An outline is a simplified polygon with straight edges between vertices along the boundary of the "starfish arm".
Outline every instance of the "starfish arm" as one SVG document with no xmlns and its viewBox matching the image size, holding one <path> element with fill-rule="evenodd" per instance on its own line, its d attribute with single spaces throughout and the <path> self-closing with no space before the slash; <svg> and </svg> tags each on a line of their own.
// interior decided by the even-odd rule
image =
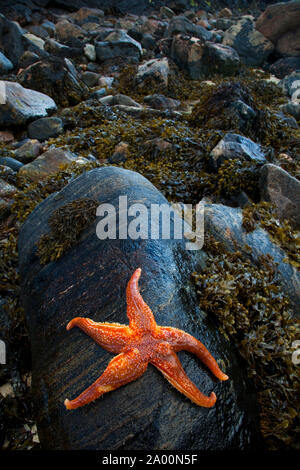
<svg viewBox="0 0 300 470">
<path fill-rule="evenodd" d="M 170 383 L 178 390 L 199 406 L 208 407 L 212 407 L 216 401 L 216 395 L 212 392 L 209 397 L 203 394 L 188 377 L 185 372 L 176 354 L 172 350 L 170 346 L 165 343 L 161 343 L 157 349 L 157 356 L 153 359 L 151 359 L 151 363 L 159 369 Z"/>
<path fill-rule="evenodd" d="M 221 371 L 216 361 L 202 343 L 192 336 L 185 332 L 181 330 L 175 328 L 169 327 L 159 327 L 162 334 L 162 339 L 167 342 L 171 345 L 174 352 L 177 352 L 181 350 L 185 350 L 194 354 L 207 366 L 216 377 L 223 381 L 227 380 L 228 376 Z"/>
<path fill-rule="evenodd" d="M 127 315 L 129 319 L 129 324 L 132 329 L 138 331 L 155 330 L 157 326 L 155 321 L 154 316 L 149 306 L 145 302 L 140 294 L 138 286 L 138 281 L 140 277 L 141 273 L 141 268 L 137 268 L 128 283 L 126 291 L 127 307 Z"/>
<path fill-rule="evenodd" d="M 136 348 L 124 353 L 122 353 L 115 357 L 111 360 L 103 374 L 89 387 L 76 398 L 70 401 L 67 398 L 64 403 L 67 409 L 74 409 L 85 405 L 95 400 L 105 393 L 116 389 L 130 382 L 135 380 L 139 377 L 146 371 L 148 363 L 142 360 L 139 352 Z"/>
<path fill-rule="evenodd" d="M 93 338 L 99 345 L 105 349 L 110 352 L 116 353 L 120 353 L 125 346 L 131 334 L 130 330 L 128 326 L 115 323 L 101 323 L 95 322 L 88 318 L 76 317 L 69 322 L 66 329 L 69 330 L 76 326 L 83 330 L 86 334 Z"/>
</svg>

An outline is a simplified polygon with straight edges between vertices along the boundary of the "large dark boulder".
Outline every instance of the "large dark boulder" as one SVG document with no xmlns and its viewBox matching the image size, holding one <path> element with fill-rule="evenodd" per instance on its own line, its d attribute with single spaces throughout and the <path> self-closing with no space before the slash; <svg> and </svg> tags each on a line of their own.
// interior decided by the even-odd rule
<svg viewBox="0 0 300 470">
<path fill-rule="evenodd" d="M 58 193 L 52 195 L 36 207 L 22 227 L 19 238 L 20 272 L 22 280 L 22 298 L 32 346 L 33 372 L 33 397 L 39 435 L 43 449 L 241 449 L 256 447 L 260 441 L 257 425 L 256 397 L 245 371 L 244 364 L 231 346 L 219 332 L 215 324 L 199 308 L 190 274 L 203 261 L 201 252 L 185 251 L 185 242 L 181 240 L 99 240 L 96 235 L 96 221 L 82 233 L 79 241 L 57 261 L 41 266 L 37 253 L 37 244 L 41 236 L 49 231 L 48 220 L 54 210 L 79 199 L 88 198 L 118 206 L 119 196 L 128 196 L 128 206 L 138 202 L 146 205 L 168 203 L 159 191 L 147 180 L 137 173 L 114 167 L 106 167 L 88 172 L 77 178 Z M 149 365 L 145 374 L 137 380 L 108 394 L 88 405 L 73 411 L 67 411 L 64 406 L 65 397 L 74 398 L 101 375 L 112 356 L 77 328 L 68 333 L 65 326 L 75 316 L 86 316 L 98 321 L 127 323 L 125 293 L 127 283 L 137 266 L 142 268 L 140 287 L 142 295 L 153 311 L 158 324 L 181 328 L 200 339 L 222 366 L 231 379 L 226 382 L 216 381 L 195 357 L 183 352 L 179 354 L 185 371 L 203 393 L 210 394 L 213 389 L 218 398 L 215 406 L 210 409 L 197 406 L 172 387 L 154 367 Z"/>
<path fill-rule="evenodd" d="M 21 72 L 18 76 L 20 83 L 25 87 L 31 88 L 38 91 L 42 91 L 53 98 L 57 104 L 63 106 L 74 105 L 85 99 L 87 96 L 88 90 L 85 84 L 81 82 L 74 66 L 70 60 L 66 58 L 64 59 L 57 57 L 46 59 L 34 63 Z"/>
</svg>

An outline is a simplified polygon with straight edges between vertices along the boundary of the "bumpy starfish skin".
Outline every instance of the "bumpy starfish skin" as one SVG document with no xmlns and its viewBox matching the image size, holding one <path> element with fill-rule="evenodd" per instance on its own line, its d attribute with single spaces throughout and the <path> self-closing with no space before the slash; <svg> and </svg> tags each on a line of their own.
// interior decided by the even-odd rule
<svg viewBox="0 0 300 470">
<path fill-rule="evenodd" d="M 138 268 L 131 277 L 126 290 L 128 326 L 115 323 L 98 323 L 88 318 L 76 317 L 67 324 L 67 331 L 77 326 L 90 336 L 103 348 L 118 355 L 112 359 L 103 374 L 88 388 L 73 400 L 65 400 L 66 409 L 74 409 L 90 403 L 105 393 L 116 389 L 138 378 L 146 371 L 149 362 L 158 368 L 172 385 L 199 406 L 212 407 L 216 401 L 216 395 L 212 392 L 209 397 L 202 394 L 185 373 L 176 354 L 179 350 L 186 350 L 196 355 L 213 373 L 219 380 L 227 380 L 228 376 L 223 373 L 215 360 L 204 346 L 198 340 L 182 330 L 170 327 L 161 327 L 156 324 L 152 311 L 144 301 L 138 290 L 138 282 L 142 269 Z"/>
</svg>

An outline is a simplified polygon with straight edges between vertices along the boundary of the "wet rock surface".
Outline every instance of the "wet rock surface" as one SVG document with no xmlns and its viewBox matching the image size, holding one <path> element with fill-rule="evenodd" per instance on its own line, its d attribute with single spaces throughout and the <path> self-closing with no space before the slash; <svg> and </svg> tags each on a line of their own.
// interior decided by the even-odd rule
<svg viewBox="0 0 300 470">
<path fill-rule="evenodd" d="M 54 210 L 80 198 L 91 198 L 103 203 L 117 203 L 119 196 L 127 196 L 129 205 L 142 201 L 148 208 L 151 203 L 167 202 L 147 180 L 134 172 L 110 167 L 89 172 L 81 176 L 59 193 L 50 197 L 37 207 L 22 227 L 19 239 L 20 263 L 25 308 L 33 349 L 33 392 L 40 439 L 45 449 L 217 449 L 250 448 L 258 445 L 259 439 L 256 428 L 255 396 L 249 392 L 251 388 L 232 349 L 197 306 L 193 289 L 189 281 L 190 266 L 201 259 L 201 254 L 193 258 L 186 252 L 182 242 L 157 240 L 98 240 L 94 223 L 84 232 L 78 244 L 70 249 L 59 261 L 42 266 L 36 254 L 36 247 L 40 237 L 48 231 L 47 221 Z M 125 296 L 126 285 L 132 273 L 138 267 L 142 267 L 141 292 L 153 311 L 158 324 L 169 325 L 187 330 L 201 340 L 215 357 L 223 361 L 231 380 L 227 384 L 214 382 L 198 361 L 184 354 L 180 355 L 185 370 L 205 394 L 214 389 L 218 397 L 217 405 L 210 410 L 197 407 L 170 386 L 160 373 L 150 366 L 141 378 L 74 412 L 66 411 L 63 404 L 65 397 L 75 396 L 98 377 L 107 365 L 110 355 L 79 331 L 66 332 L 65 326 L 73 316 L 87 316 L 99 321 L 127 323 Z"/>
</svg>

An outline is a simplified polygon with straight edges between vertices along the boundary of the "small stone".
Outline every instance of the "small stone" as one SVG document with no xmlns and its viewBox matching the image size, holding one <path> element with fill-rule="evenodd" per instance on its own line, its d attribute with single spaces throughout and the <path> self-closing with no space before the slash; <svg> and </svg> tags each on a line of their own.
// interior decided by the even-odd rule
<svg viewBox="0 0 300 470">
<path fill-rule="evenodd" d="M 284 112 L 293 116 L 296 120 L 300 120 L 300 103 L 289 101 L 289 102 L 283 105 L 281 105 L 280 109 Z"/>
<path fill-rule="evenodd" d="M 82 47 L 71 47 L 67 45 L 61 43 L 53 39 L 49 38 L 46 40 L 46 44 L 45 48 L 49 53 L 62 58 L 73 58 L 77 57 L 82 56 Z"/>
<path fill-rule="evenodd" d="M 48 20 L 46 20 L 40 25 L 50 34 L 48 35 L 53 36 L 55 32 L 55 24 L 52 22 Z"/>
<path fill-rule="evenodd" d="M 28 373 L 27 373 L 23 375 L 22 374 L 22 379 L 26 386 L 26 387 L 30 388 L 32 384 L 32 373 L 30 372 Z"/>
<path fill-rule="evenodd" d="M 19 63 L 19 67 L 24 69 L 40 60 L 40 58 L 36 53 L 26 50 L 20 58 Z"/>
<path fill-rule="evenodd" d="M 125 31 L 120 30 L 112 32 L 107 36 L 105 37 L 105 41 L 95 42 L 96 53 L 97 59 L 102 62 L 120 57 L 130 61 L 131 62 L 136 62 L 140 59 L 142 52 L 142 47 L 140 43 L 128 35 Z"/>
<path fill-rule="evenodd" d="M 283 90 L 292 100 L 298 96 L 298 91 L 300 97 L 300 70 L 298 71 L 292 72 L 292 73 L 284 77 L 279 83 L 279 85 Z"/>
<path fill-rule="evenodd" d="M 146 141 L 143 146 L 143 147 L 145 151 L 151 154 L 151 158 L 154 160 L 165 158 L 167 158 L 168 154 L 168 152 L 174 148 L 173 144 L 161 138 L 157 138 Z"/>
<path fill-rule="evenodd" d="M 85 99 L 88 89 L 83 83 L 79 83 L 78 75 L 76 69 L 68 58 L 52 57 L 51 58 L 39 61 L 31 65 L 21 72 L 18 77 L 21 83 L 25 86 L 40 91 L 44 92 L 55 99 L 58 104 L 65 107 L 69 105 L 74 105 Z"/>
<path fill-rule="evenodd" d="M 3 165 L 8 167 L 15 171 L 19 171 L 19 170 L 23 165 L 22 163 L 11 157 L 0 157 L 0 165 Z"/>
<path fill-rule="evenodd" d="M 88 71 L 81 73 L 81 78 L 84 83 L 89 87 L 93 87 L 96 86 L 99 80 L 99 74 L 92 72 Z"/>
<path fill-rule="evenodd" d="M 56 110 L 56 105 L 53 99 L 46 95 L 37 91 L 25 88 L 24 88 L 18 83 L 3 81 L 1 83 L 4 88 L 5 96 L 4 94 L 5 102 L 0 107 L 0 125 L 24 125 L 30 120 L 46 116 L 48 113 Z"/>
<path fill-rule="evenodd" d="M 84 53 L 87 58 L 92 61 L 96 61 L 96 50 L 94 45 L 92 44 L 86 44 L 84 47 Z"/>
<path fill-rule="evenodd" d="M 125 162 L 128 156 L 129 152 L 129 144 L 125 142 L 121 142 L 115 147 L 113 155 L 111 155 L 108 159 L 109 163 L 118 163 Z"/>
<path fill-rule="evenodd" d="M 291 1 L 287 2 L 281 2 L 269 5 L 263 13 L 259 17 L 256 22 L 256 29 L 262 33 L 266 37 L 275 44 L 286 32 L 295 30 L 299 27 L 300 21 L 300 5 L 299 1 Z"/>
<path fill-rule="evenodd" d="M 90 96 L 91 99 L 94 99 L 99 100 L 105 96 L 107 92 L 106 88 L 100 88 L 93 92 Z"/>
<path fill-rule="evenodd" d="M 189 73 L 192 79 L 202 79 L 208 77 L 215 73 L 220 73 L 227 76 L 229 75 L 233 75 L 239 70 L 240 64 L 240 59 L 238 53 L 231 47 L 209 41 L 204 43 L 196 38 L 189 39 L 188 37 L 177 35 L 173 40 L 171 50 L 171 56 L 180 67 L 186 69 Z"/>
<path fill-rule="evenodd" d="M 261 65 L 269 56 L 274 51 L 274 46 L 272 42 L 255 29 L 255 23 L 246 17 L 244 17 L 227 30 L 224 35 L 223 44 L 231 47 L 236 50 L 243 62 L 248 65 L 257 66 Z"/>
<path fill-rule="evenodd" d="M 208 21 L 204 19 L 199 19 L 201 20 L 198 20 L 196 24 L 208 30 L 212 29 L 211 28 L 211 26 Z"/>
<path fill-rule="evenodd" d="M 34 43 L 39 49 L 44 50 L 45 42 L 44 40 L 39 37 L 34 35 L 34 34 L 29 33 L 25 33 L 24 36 L 25 37 L 30 41 Z"/>
<path fill-rule="evenodd" d="M 174 11 L 166 6 L 162 6 L 160 9 L 160 15 L 170 19 L 171 18 L 176 15 L 175 14 Z"/>
<path fill-rule="evenodd" d="M 153 50 L 155 49 L 157 45 L 157 41 L 156 40 L 151 34 L 147 33 L 145 33 L 142 38 L 142 39 L 141 43 L 144 49 Z"/>
<path fill-rule="evenodd" d="M 27 28 L 29 32 L 38 37 L 44 40 L 48 38 L 49 37 L 49 33 L 46 29 L 41 26 L 37 25 L 32 25 Z"/>
<path fill-rule="evenodd" d="M 296 316 L 300 316 L 300 276 L 297 268 L 286 262 L 286 253 L 277 243 L 273 242 L 268 232 L 259 226 L 254 230 L 248 233 L 243 226 L 243 213 L 241 209 L 226 206 L 222 204 L 207 204 L 205 207 L 205 233 L 212 235 L 216 241 L 220 242 L 224 246 L 226 250 L 233 252 L 240 251 L 249 260 L 249 246 L 251 260 L 258 266 L 262 256 L 270 255 L 276 266 L 276 276 L 279 280 L 283 290 L 290 300 Z"/>
<path fill-rule="evenodd" d="M 291 128 L 296 129 L 300 128 L 294 116 L 286 116 L 283 112 L 280 112 L 275 114 L 275 115 L 281 122 L 281 123 L 285 124 Z"/>
<path fill-rule="evenodd" d="M 14 397 L 15 395 L 12 385 L 10 383 L 6 383 L 0 387 L 0 396 L 1 394 L 3 398 L 10 397 Z"/>
<path fill-rule="evenodd" d="M 14 66 L 17 66 L 19 59 L 25 50 L 24 45 L 24 39 L 23 37 L 24 31 L 18 23 L 13 21 L 9 21 L 4 15 L 0 14 L 0 20 L 1 42 L 1 50 L 4 55 L 12 62 Z"/>
<path fill-rule="evenodd" d="M 104 11 L 100 9 L 96 8 L 82 7 L 79 10 L 74 13 L 70 15 L 74 20 L 80 24 L 84 23 L 82 22 L 90 21 L 90 19 L 99 19 L 104 17 Z"/>
<path fill-rule="evenodd" d="M 45 140 L 51 137 L 56 137 L 63 132 L 63 124 L 61 119 L 56 117 L 47 117 L 45 118 L 39 119 L 29 124 L 28 129 L 28 134 L 31 139 L 37 139 L 41 141 Z"/>
<path fill-rule="evenodd" d="M 18 191 L 16 187 L 8 183 L 0 178 L 0 220 L 1 220 L 9 215 L 11 206 L 13 203 L 13 197 Z M 2 387 L 0 387 L 0 395 L 2 392 Z"/>
<path fill-rule="evenodd" d="M 55 148 L 47 151 L 38 157 L 32 162 L 25 165 L 20 169 L 19 174 L 33 181 L 39 181 L 44 179 L 53 174 L 57 173 L 60 169 L 62 165 L 69 164 L 77 160 L 76 156 L 70 152 L 65 150 Z"/>
<path fill-rule="evenodd" d="M 276 51 L 279 55 L 284 56 L 292 56 L 299 57 L 300 53 L 300 26 L 297 30 L 288 31 L 283 35 L 279 39 L 276 44 Z"/>
<path fill-rule="evenodd" d="M 145 97 L 144 98 L 144 102 L 152 108 L 157 109 L 177 109 L 180 105 L 181 104 L 179 100 L 172 99 L 160 94 L 155 94 L 153 95 L 149 95 Z"/>
<path fill-rule="evenodd" d="M 139 66 L 136 77 L 136 81 L 139 86 L 143 86 L 144 81 L 148 79 L 153 79 L 162 85 L 167 86 L 169 77 L 170 69 L 168 58 L 164 58 L 160 59 L 154 59 L 150 60 Z"/>
<path fill-rule="evenodd" d="M 300 70 L 300 56 L 296 57 L 287 57 L 281 58 L 274 62 L 269 68 L 270 72 L 280 79 L 282 79 L 286 76 L 298 70 Z"/>
<path fill-rule="evenodd" d="M 216 29 L 221 29 L 219 30 L 225 31 L 229 29 L 229 28 L 233 26 L 233 24 L 234 24 L 232 20 L 227 18 L 220 18 L 216 20 L 215 25 Z"/>
<path fill-rule="evenodd" d="M 14 195 L 17 191 L 16 187 L 8 183 L 0 178 L 0 196 L 1 198 L 10 196 Z"/>
<path fill-rule="evenodd" d="M 197 25 L 190 21 L 187 17 L 183 16 L 176 16 L 171 19 L 167 28 L 164 34 L 164 37 L 171 37 L 179 34 L 191 36 L 200 39 L 204 41 L 208 41 L 212 39 L 212 33 L 201 26 Z"/>
<path fill-rule="evenodd" d="M 141 108 L 142 106 L 131 98 L 131 97 L 121 94 L 117 94 L 115 95 L 109 95 L 99 100 L 101 104 L 111 106 L 117 105 L 130 106 L 134 107 Z"/>
<path fill-rule="evenodd" d="M 232 17 L 233 13 L 232 12 L 229 8 L 225 7 L 227 8 L 223 8 L 218 14 L 218 17 L 221 18 L 228 18 Z"/>
<path fill-rule="evenodd" d="M 114 77 L 100 77 L 98 81 L 99 85 L 103 87 L 111 88 L 113 84 L 114 80 Z"/>
</svg>

